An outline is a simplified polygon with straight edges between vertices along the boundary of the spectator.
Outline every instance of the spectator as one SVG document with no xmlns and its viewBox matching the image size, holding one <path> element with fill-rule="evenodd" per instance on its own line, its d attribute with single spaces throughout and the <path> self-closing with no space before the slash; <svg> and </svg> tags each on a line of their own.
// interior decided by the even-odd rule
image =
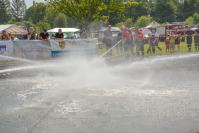
<svg viewBox="0 0 199 133">
<path fill-rule="evenodd" d="M 122 55 L 124 51 L 123 49 L 122 42 L 122 41 L 117 45 L 116 49 L 117 51 L 118 56 L 119 55 Z M 121 39 L 122 40 L 122 27 L 121 30 L 118 34 L 116 40 L 118 43 Z"/>
<path fill-rule="evenodd" d="M 1 40 L 11 40 L 11 38 L 8 33 L 4 30 L 2 32 Z"/>
<path fill-rule="evenodd" d="M 111 27 L 111 25 L 109 25 L 107 29 L 104 31 L 104 35 L 103 42 L 105 43 L 106 47 L 107 50 L 111 49 L 113 41 Z M 109 55 L 112 56 L 112 50 L 110 50 Z"/>
<path fill-rule="evenodd" d="M 196 31 L 194 35 L 194 39 L 195 47 L 196 51 L 199 51 L 199 31 Z"/>
<path fill-rule="evenodd" d="M 124 52 L 126 53 L 124 53 L 126 57 L 129 57 L 131 52 L 130 49 L 131 51 L 132 43 L 132 35 L 130 31 L 129 31 L 127 27 L 126 26 L 122 32 L 122 37 L 124 45 Z"/>
<path fill-rule="evenodd" d="M 63 34 L 62 29 L 58 29 L 58 31 L 55 35 L 55 38 L 58 39 L 64 39 L 64 35 Z"/>
<path fill-rule="evenodd" d="M 170 39 L 170 35 L 168 35 L 165 40 L 166 51 L 167 52 L 165 53 L 170 52 L 171 43 Z"/>
<path fill-rule="evenodd" d="M 171 35 L 170 42 L 170 49 L 172 53 L 175 51 L 175 35 L 173 35 L 175 34 Z"/>
<path fill-rule="evenodd" d="M 66 48 L 65 47 L 64 35 L 63 34 L 62 29 L 58 29 L 58 31 L 55 35 L 55 40 L 56 38 L 59 44 L 59 47 L 62 49 Z"/>
<path fill-rule="evenodd" d="M 177 48 L 179 52 L 180 50 L 180 34 L 176 34 L 175 39 L 175 45 Z"/>
<path fill-rule="evenodd" d="M 80 36 L 80 37 L 84 39 L 88 37 L 88 35 L 85 29 L 82 29 Z"/>
<path fill-rule="evenodd" d="M 14 40 L 14 36 L 10 33 L 8 33 L 9 36 L 12 41 Z"/>
<path fill-rule="evenodd" d="M 192 41 L 192 33 L 193 32 L 189 31 L 187 33 L 186 40 L 189 53 L 190 51 L 191 53 Z"/>
<path fill-rule="evenodd" d="M 48 40 L 49 36 L 49 35 L 46 29 L 44 29 L 44 31 L 39 34 L 39 38 L 42 40 Z"/>
<path fill-rule="evenodd" d="M 156 32 L 156 34 L 154 34 L 155 38 L 155 48 L 156 46 L 158 50 L 161 51 L 163 50 L 161 49 L 163 48 L 159 47 L 159 36 Z"/>
<path fill-rule="evenodd" d="M 35 40 L 36 39 L 36 35 L 34 31 L 33 27 L 30 27 L 28 30 L 28 35 L 27 33 L 26 39 L 31 40 Z"/>
<path fill-rule="evenodd" d="M 147 51 L 147 53 L 151 53 L 155 54 L 156 40 L 156 39 L 155 35 L 153 35 L 149 34 L 149 41 L 148 39 L 149 43 L 149 47 Z"/>
<path fill-rule="evenodd" d="M 140 55 L 140 52 L 143 57 L 144 53 L 144 35 L 141 29 L 139 29 L 136 33 L 136 51 L 137 55 Z"/>
</svg>

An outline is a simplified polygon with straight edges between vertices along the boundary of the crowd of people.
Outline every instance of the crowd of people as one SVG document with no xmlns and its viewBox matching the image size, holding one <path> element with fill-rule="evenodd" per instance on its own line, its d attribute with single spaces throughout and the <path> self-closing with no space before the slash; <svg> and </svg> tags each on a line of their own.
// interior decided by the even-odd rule
<svg viewBox="0 0 199 133">
<path fill-rule="evenodd" d="M 49 34 L 46 29 L 42 30 L 44 31 L 38 34 L 37 35 L 32 27 L 31 26 L 28 30 L 28 33 L 27 34 L 22 36 L 22 40 L 48 40 L 49 38 Z M 3 30 L 1 33 L 0 40 L 5 40 L 3 41 L 10 40 L 18 40 L 18 38 L 10 33 L 6 32 L 8 31 Z M 64 35 L 62 31 L 62 29 L 59 29 L 57 33 L 56 33 L 54 37 L 56 38 L 54 39 L 64 39 Z"/>
<path fill-rule="evenodd" d="M 120 31 L 117 37 L 115 38 L 113 37 L 112 28 L 110 24 L 107 29 L 104 31 L 104 35 L 103 42 L 105 45 L 107 50 L 109 50 L 108 55 L 112 55 L 113 51 L 113 47 L 116 48 L 118 53 L 123 54 L 127 57 L 133 56 L 135 55 L 140 56 L 144 56 L 144 54 L 155 54 L 157 50 L 162 51 L 162 49 L 159 45 L 160 39 L 159 41 L 159 36 L 154 31 L 149 34 L 146 36 L 142 30 L 143 29 L 130 29 L 125 26 L 121 26 Z M 195 44 L 195 50 L 199 52 L 199 32 L 197 29 L 193 34 L 193 31 L 188 31 L 184 34 L 170 34 L 166 35 L 164 41 L 166 53 L 170 52 L 171 53 L 177 51 L 175 50 L 180 51 L 180 48 L 181 42 L 186 42 L 188 50 L 190 53 L 192 50 L 192 44 Z M 49 38 L 49 34 L 45 28 L 42 33 L 36 34 L 33 29 L 34 28 L 30 27 L 27 34 L 23 36 L 24 39 L 29 40 L 48 40 Z M 3 30 L 0 37 L 0 40 L 16 40 L 16 38 L 12 34 L 8 33 L 4 30 Z M 62 31 L 62 29 L 58 29 L 58 31 L 54 36 L 55 39 L 64 39 L 64 35 Z M 86 34 L 81 34 L 82 38 L 87 38 L 87 35 L 85 31 L 84 33 Z M 148 47 L 145 47 L 146 44 L 148 44 Z M 114 45 L 116 44 L 117 46 Z M 147 48 L 146 50 L 144 49 Z"/>
<path fill-rule="evenodd" d="M 110 51 L 107 55 L 112 55 L 113 53 L 113 48 L 116 48 L 116 50 L 119 54 L 123 54 L 127 57 L 136 55 L 139 56 L 144 56 L 146 50 L 146 55 L 147 54 L 155 54 L 157 50 L 162 51 L 163 49 L 159 45 L 160 40 L 158 34 L 157 36 L 156 31 L 151 33 L 146 36 L 142 30 L 143 29 L 130 29 L 125 26 L 120 27 L 121 31 L 115 39 L 112 35 L 111 25 L 109 25 L 107 29 L 104 32 L 104 36 L 103 41 L 104 45 L 105 43 L 106 49 Z M 176 51 L 180 52 L 180 46 L 183 41 L 187 44 L 188 51 L 191 52 L 192 50 L 192 44 L 195 44 L 195 50 L 199 52 L 199 31 L 196 30 L 195 32 L 191 31 L 186 31 L 185 35 L 179 34 L 169 34 L 165 37 L 164 41 L 166 53 L 172 53 Z M 146 44 L 148 44 L 148 47 L 145 47 Z"/>
</svg>

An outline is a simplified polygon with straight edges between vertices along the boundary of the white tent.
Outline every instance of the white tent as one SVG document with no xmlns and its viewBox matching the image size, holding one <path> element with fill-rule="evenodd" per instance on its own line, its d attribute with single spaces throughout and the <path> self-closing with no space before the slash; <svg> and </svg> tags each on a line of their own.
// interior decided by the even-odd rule
<svg viewBox="0 0 199 133">
<path fill-rule="evenodd" d="M 2 32 L 4 30 L 9 33 L 13 34 L 14 35 L 24 35 L 28 33 L 27 30 L 26 30 L 19 26 L 12 24 L 9 24 L 5 25 L 0 25 L 0 32 Z"/>
<path fill-rule="evenodd" d="M 155 21 L 152 22 L 147 26 L 144 28 L 157 28 L 161 26 L 160 24 Z"/>
<path fill-rule="evenodd" d="M 81 29 L 73 28 L 54 28 L 47 31 L 47 32 L 51 33 L 55 33 L 58 32 L 59 29 L 62 29 L 62 32 L 74 32 L 72 33 L 77 32 L 81 31 L 79 30 Z"/>
</svg>

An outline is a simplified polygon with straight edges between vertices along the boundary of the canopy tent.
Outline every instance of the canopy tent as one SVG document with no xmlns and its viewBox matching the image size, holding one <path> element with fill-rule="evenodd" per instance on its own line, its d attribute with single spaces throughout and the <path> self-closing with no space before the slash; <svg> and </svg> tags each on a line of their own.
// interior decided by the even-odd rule
<svg viewBox="0 0 199 133">
<path fill-rule="evenodd" d="M 75 39 L 80 38 L 80 29 L 74 28 L 54 28 L 52 29 L 51 29 L 47 31 L 50 35 L 50 38 L 55 38 L 55 33 L 57 33 L 59 29 L 61 29 L 63 33 L 64 37 L 64 39 Z"/>
<path fill-rule="evenodd" d="M 0 25 L 0 32 L 2 32 L 4 30 L 9 33 L 13 34 L 14 35 L 24 35 L 28 33 L 27 30 L 26 30 L 19 26 L 12 24 L 9 24 L 5 25 Z"/>
<path fill-rule="evenodd" d="M 161 26 L 160 24 L 155 21 L 152 21 L 149 25 L 144 28 L 157 28 Z"/>
<path fill-rule="evenodd" d="M 62 32 L 79 32 L 80 30 L 81 29 L 73 28 L 54 28 L 47 31 L 47 32 L 51 33 L 49 32 L 54 33 L 58 32 L 59 29 L 62 29 Z"/>
<path fill-rule="evenodd" d="M 199 31 L 199 28 L 195 27 L 191 28 L 192 31 Z"/>
</svg>

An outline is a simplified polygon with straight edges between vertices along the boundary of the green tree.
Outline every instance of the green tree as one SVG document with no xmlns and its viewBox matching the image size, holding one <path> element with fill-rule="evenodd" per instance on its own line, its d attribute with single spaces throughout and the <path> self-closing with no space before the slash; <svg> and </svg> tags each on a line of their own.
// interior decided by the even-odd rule
<svg viewBox="0 0 199 133">
<path fill-rule="evenodd" d="M 79 27 L 82 28 L 82 27 L 88 29 L 89 26 L 92 22 L 101 20 L 105 20 L 112 24 L 114 24 L 121 19 L 124 15 L 125 4 L 120 0 L 105 0 L 107 1 L 101 0 L 55 0 L 51 2 L 52 8 L 53 6 L 56 11 L 63 13 L 70 19 L 77 22 Z"/>
<path fill-rule="evenodd" d="M 3 24 L 7 22 L 10 18 L 10 4 L 9 0 L 0 0 L 0 24 Z"/>
<path fill-rule="evenodd" d="M 46 13 L 45 18 L 44 18 L 50 25 L 52 28 L 54 25 L 54 21 L 57 16 L 58 12 L 54 11 L 53 9 L 48 7 Z"/>
<path fill-rule="evenodd" d="M 172 0 L 156 0 L 154 4 L 154 7 L 151 12 L 151 16 L 157 21 L 162 23 L 165 22 L 171 22 L 176 21 L 176 6 L 173 2 Z"/>
<path fill-rule="evenodd" d="M 108 19 L 107 20 L 109 24 L 114 25 L 122 20 L 126 19 L 125 18 L 125 12 L 124 12 L 127 6 L 127 4 L 123 3 L 122 0 L 110 0 L 108 1 L 109 2 L 105 1 L 105 6 L 104 11 L 100 14 L 103 16 L 107 16 Z"/>
<path fill-rule="evenodd" d="M 129 2 L 128 3 L 127 2 L 128 6 L 126 10 L 126 16 L 129 17 L 130 17 L 134 20 L 135 20 L 139 17 L 141 16 L 145 16 L 149 14 L 150 12 L 149 4 L 148 1 L 140 1 L 142 2 L 138 1 L 132 1 L 134 2 Z"/>
<path fill-rule="evenodd" d="M 193 16 L 193 23 L 195 24 L 199 24 L 199 13 L 195 13 Z"/>
<path fill-rule="evenodd" d="M 35 3 L 33 6 L 29 7 L 26 11 L 25 20 L 31 21 L 30 20 L 35 24 L 41 21 L 44 21 L 44 19 L 46 15 L 47 5 L 43 3 Z"/>
<path fill-rule="evenodd" d="M 16 20 L 20 20 L 24 18 L 26 9 L 26 5 L 24 0 L 12 0 L 11 7 L 11 13 L 12 15 Z"/>
<path fill-rule="evenodd" d="M 145 27 L 150 23 L 152 22 L 152 18 L 148 16 L 142 16 L 140 17 L 139 17 L 135 23 L 135 27 L 139 28 L 144 27 Z"/>
<path fill-rule="evenodd" d="M 184 0 L 184 2 L 179 4 L 177 11 L 178 13 L 179 20 L 180 20 L 182 21 L 191 16 L 195 13 L 199 13 L 199 0 Z"/>
<path fill-rule="evenodd" d="M 55 19 L 54 22 L 54 27 L 62 27 L 63 28 L 67 26 L 67 20 L 66 16 L 62 13 L 59 13 Z"/>
<path fill-rule="evenodd" d="M 44 21 L 41 21 L 39 22 L 33 26 L 36 32 L 39 33 L 43 31 L 45 29 L 50 29 L 50 24 L 49 23 Z"/>
<path fill-rule="evenodd" d="M 185 21 L 185 24 L 190 25 L 192 25 L 194 20 L 192 16 L 188 17 Z"/>
<path fill-rule="evenodd" d="M 57 11 L 63 13 L 69 18 L 78 22 L 78 24 L 80 28 L 83 27 L 87 29 L 89 24 L 93 21 L 99 18 L 100 13 L 99 12 L 103 10 L 103 0 L 54 0 L 53 2 L 52 0 L 51 6 Z"/>
<path fill-rule="evenodd" d="M 199 24 L 199 13 L 196 13 L 186 19 L 185 22 L 186 24 L 191 25 L 196 24 L 194 25 Z"/>
<path fill-rule="evenodd" d="M 131 26 L 132 28 L 134 24 L 132 18 L 130 18 L 126 19 L 126 21 L 124 23 L 126 26 L 130 28 Z"/>
</svg>

